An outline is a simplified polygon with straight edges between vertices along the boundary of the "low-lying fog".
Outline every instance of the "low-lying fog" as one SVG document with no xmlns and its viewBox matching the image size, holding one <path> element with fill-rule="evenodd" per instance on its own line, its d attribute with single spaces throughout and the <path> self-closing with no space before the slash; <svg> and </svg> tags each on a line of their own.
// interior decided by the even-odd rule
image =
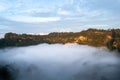
<svg viewBox="0 0 120 80">
<path fill-rule="evenodd" d="M 117 52 L 111 52 L 108 50 L 104 48 L 96 48 L 88 46 L 73 44 L 64 44 L 66 45 L 58 44 L 39 44 L 41 45 L 27 47 L 11 48 L 1 49 L 0 52 L 0 65 L 11 65 L 14 71 L 13 70 L 13 75 L 17 77 L 16 80 L 120 80 L 120 58 Z"/>
</svg>

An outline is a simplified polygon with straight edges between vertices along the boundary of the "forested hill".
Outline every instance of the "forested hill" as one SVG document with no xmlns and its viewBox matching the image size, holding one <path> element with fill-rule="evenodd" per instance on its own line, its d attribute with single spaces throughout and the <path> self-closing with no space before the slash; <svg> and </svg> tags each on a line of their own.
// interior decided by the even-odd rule
<svg viewBox="0 0 120 80">
<path fill-rule="evenodd" d="M 110 48 L 108 49 L 113 50 L 118 49 L 116 50 L 120 51 L 120 29 L 103 30 L 93 29 L 87 29 L 89 30 L 85 30 L 80 32 L 54 32 L 47 35 L 34 35 L 24 34 L 8 33 L 5 34 L 4 38 L 0 39 L 0 48 L 8 47 L 17 46 L 25 46 L 34 45 L 42 43 L 47 43 L 51 44 L 58 43 L 64 43 L 62 44 L 69 43 L 76 43 L 80 44 L 93 46 L 98 47 L 104 46 Z"/>
</svg>

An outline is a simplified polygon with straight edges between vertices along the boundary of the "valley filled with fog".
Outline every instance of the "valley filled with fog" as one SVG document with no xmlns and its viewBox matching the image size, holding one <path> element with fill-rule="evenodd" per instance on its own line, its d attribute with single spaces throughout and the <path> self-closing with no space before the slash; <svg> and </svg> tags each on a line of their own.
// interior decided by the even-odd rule
<svg viewBox="0 0 120 80">
<path fill-rule="evenodd" d="M 84 45 L 72 44 L 64 44 L 66 45 L 60 44 L 40 44 L 40 45 L 24 47 L 16 47 L 10 48 L 0 49 L 0 65 L 2 66 L 6 66 L 6 65 L 10 66 L 11 70 L 10 70 L 12 75 L 15 76 L 15 80 L 120 80 L 120 75 L 119 77 L 120 71 L 120 58 L 119 53 L 118 53 L 115 51 L 110 51 L 105 48 L 97 48 L 89 46 Z"/>
</svg>

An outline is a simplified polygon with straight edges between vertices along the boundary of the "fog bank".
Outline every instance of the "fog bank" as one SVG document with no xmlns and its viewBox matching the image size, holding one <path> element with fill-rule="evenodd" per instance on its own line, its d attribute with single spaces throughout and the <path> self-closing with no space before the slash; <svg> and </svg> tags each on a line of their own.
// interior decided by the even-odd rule
<svg viewBox="0 0 120 80">
<path fill-rule="evenodd" d="M 104 48 L 96 48 L 88 46 L 73 44 L 64 44 L 66 45 L 60 44 L 39 44 L 41 45 L 27 47 L 11 48 L 1 49 L 0 52 L 0 65 L 10 65 L 14 70 L 13 75 L 16 76 L 16 80 L 120 80 L 119 73 L 120 75 L 120 58 L 117 52 L 111 52 Z"/>
</svg>

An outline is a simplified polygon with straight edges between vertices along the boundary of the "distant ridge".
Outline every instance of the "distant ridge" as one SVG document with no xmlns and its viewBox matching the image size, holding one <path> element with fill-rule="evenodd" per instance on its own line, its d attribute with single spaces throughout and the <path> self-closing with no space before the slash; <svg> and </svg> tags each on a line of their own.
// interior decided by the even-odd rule
<svg viewBox="0 0 120 80">
<path fill-rule="evenodd" d="M 111 50 L 116 50 L 116 48 L 119 52 L 120 50 L 120 29 L 111 29 L 107 30 L 99 29 L 87 29 L 89 30 L 84 30 L 80 32 L 54 32 L 44 35 L 22 34 L 11 33 L 10 31 L 10 33 L 6 33 L 4 37 L 5 38 L 0 39 L 0 48 L 9 47 L 17 46 L 15 47 L 21 46 L 25 46 L 34 45 L 42 43 L 46 43 L 50 44 L 61 43 L 63 44 L 68 43 L 75 43 L 84 45 L 88 45 L 98 47 L 104 47 L 102 46 L 106 47 Z"/>
</svg>

